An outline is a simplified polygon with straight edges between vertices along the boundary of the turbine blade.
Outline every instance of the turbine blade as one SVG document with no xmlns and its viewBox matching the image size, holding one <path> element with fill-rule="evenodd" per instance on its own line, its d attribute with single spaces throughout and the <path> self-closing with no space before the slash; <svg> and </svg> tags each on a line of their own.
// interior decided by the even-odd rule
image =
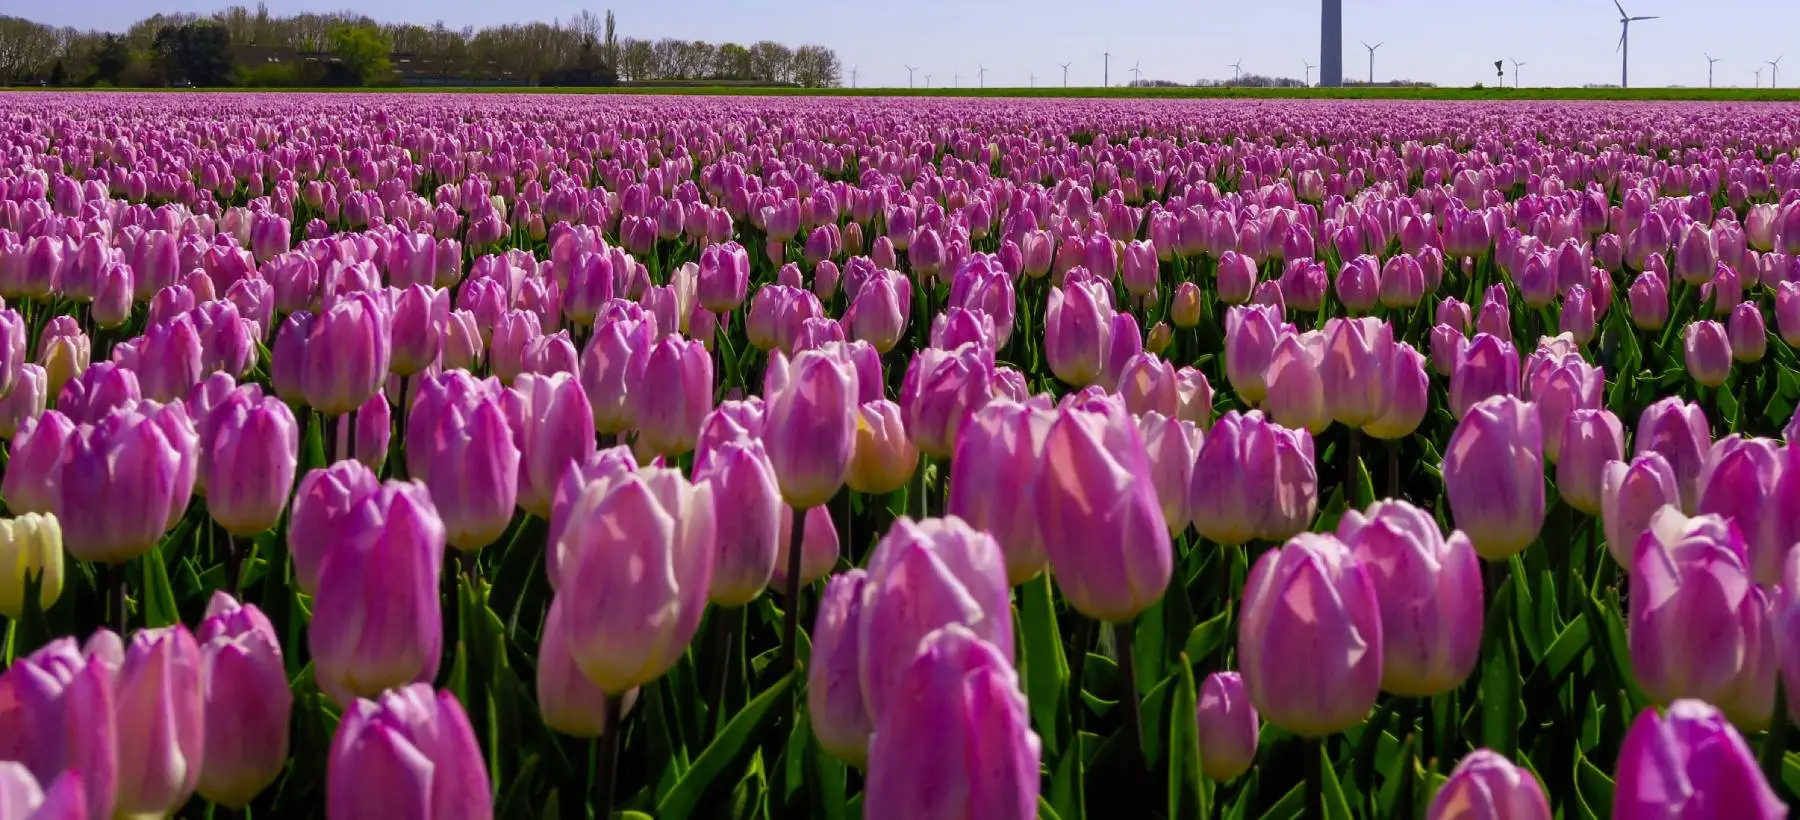
<svg viewBox="0 0 1800 820">
<path fill-rule="evenodd" d="M 1621 38 L 1619 40 L 1618 44 L 1615 49 L 1616 52 L 1622 51 L 1626 41 L 1627 34 L 1622 32 Z"/>
<path fill-rule="evenodd" d="M 1620 3 L 1619 0 L 1613 0 L 1615 5 L 1622 17 L 1627 17 L 1629 16 Z"/>
<path fill-rule="evenodd" d="M 1660 16 L 1641 16 L 1637 17 L 1631 18 L 1631 20 L 1636 21 L 1640 21 L 1660 19 Z"/>
</svg>

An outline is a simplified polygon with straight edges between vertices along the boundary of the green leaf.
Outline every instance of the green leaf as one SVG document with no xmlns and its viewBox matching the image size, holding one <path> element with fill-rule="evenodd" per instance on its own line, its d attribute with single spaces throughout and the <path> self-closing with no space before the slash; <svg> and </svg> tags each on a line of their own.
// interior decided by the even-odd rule
<svg viewBox="0 0 1800 820">
<path fill-rule="evenodd" d="M 1539 622 L 1538 611 L 1534 605 L 1529 591 L 1531 586 L 1527 580 L 1526 570 L 1519 555 L 1514 555 L 1509 560 L 1511 586 L 1514 596 L 1513 611 L 1518 619 L 1518 628 L 1523 637 L 1527 650 L 1535 662 L 1542 658 L 1544 649 L 1538 638 L 1541 626 Z"/>
<path fill-rule="evenodd" d="M 143 597 L 146 626 L 153 628 L 166 627 L 180 622 L 180 616 L 165 565 L 161 546 L 153 549 L 140 559 L 144 584 Z"/>
<path fill-rule="evenodd" d="M 1522 722 L 1521 683 L 1518 672 L 1518 661 L 1511 620 L 1511 604 L 1514 599 L 1508 588 L 1515 580 L 1509 576 L 1501 583 L 1487 616 L 1480 674 L 1482 732 L 1484 745 L 1511 759 L 1517 755 L 1518 729 Z"/>
<path fill-rule="evenodd" d="M 1323 806 L 1327 820 L 1353 820 L 1354 816 L 1351 811 L 1335 769 L 1325 755 L 1320 755 L 1320 759 L 1313 764 L 1322 767 L 1322 778 Z"/>
<path fill-rule="evenodd" d="M 1229 639 L 1230 621 L 1229 612 L 1223 612 L 1196 626 L 1189 634 L 1183 652 L 1194 662 L 1203 662 L 1214 654 Z"/>
<path fill-rule="evenodd" d="M 1603 816 L 1610 814 L 1613 804 L 1614 782 L 1608 775 L 1594 765 L 1583 756 L 1578 755 L 1576 766 L 1576 785 L 1584 803 L 1598 815 Z"/>
<path fill-rule="evenodd" d="M 1045 573 L 1020 588 L 1020 626 L 1025 659 L 1025 686 L 1033 722 L 1042 740 L 1046 756 L 1054 758 L 1061 748 L 1062 732 L 1068 721 L 1067 713 L 1061 707 L 1069 673 L 1056 618 L 1049 574 Z"/>
<path fill-rule="evenodd" d="M 1355 466 L 1356 470 L 1354 509 L 1364 510 L 1374 503 L 1377 497 L 1373 481 L 1364 458 L 1358 458 Z"/>
<path fill-rule="evenodd" d="M 1573 621 L 1566 626 L 1547 650 L 1540 667 L 1554 682 L 1559 681 L 1563 676 L 1590 646 L 1590 634 L 1585 613 L 1578 613 Z"/>
<path fill-rule="evenodd" d="M 1051 776 L 1050 785 L 1051 802 L 1060 817 L 1070 820 L 1085 820 L 1084 768 L 1083 753 L 1084 740 L 1080 733 L 1075 733 L 1074 739 L 1057 759 Z"/>
<path fill-rule="evenodd" d="M 1179 684 L 1175 690 L 1169 717 L 1169 760 L 1168 793 L 1169 817 L 1173 820 L 1206 817 L 1211 813 L 1205 802 L 1196 711 L 1198 694 L 1189 658 L 1184 655 L 1180 657 Z"/>
<path fill-rule="evenodd" d="M 655 815 L 662 820 L 684 820 L 691 816 L 708 790 L 730 762 L 738 758 L 758 735 L 778 704 L 791 702 L 789 691 L 794 682 L 790 672 L 751 701 L 728 723 L 724 730 L 702 753 L 685 776 L 659 803 Z"/>
<path fill-rule="evenodd" d="M 1046 799 L 1040 795 L 1038 800 L 1037 809 L 1037 817 L 1041 820 L 1061 820 L 1060 816 Z"/>
<path fill-rule="evenodd" d="M 1379 796 L 1380 816 L 1394 818 L 1409 817 L 1413 816 L 1412 805 L 1416 798 L 1414 790 L 1417 777 L 1417 764 L 1415 758 L 1415 751 L 1418 735 L 1409 732 L 1403 740 L 1398 763 L 1400 767 L 1399 775 L 1386 777 Z"/>
</svg>

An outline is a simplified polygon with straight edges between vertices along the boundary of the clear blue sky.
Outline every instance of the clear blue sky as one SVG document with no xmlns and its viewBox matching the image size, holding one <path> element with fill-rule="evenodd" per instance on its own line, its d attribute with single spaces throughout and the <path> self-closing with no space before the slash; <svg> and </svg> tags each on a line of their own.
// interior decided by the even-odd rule
<svg viewBox="0 0 1800 820">
<path fill-rule="evenodd" d="M 1135 0 L 1129 3 L 1088 0 L 694 0 L 384 0 L 372 14 L 386 21 L 445 22 L 454 27 L 565 17 L 583 8 L 616 10 L 621 36 L 816 43 L 836 48 L 848 69 L 859 66 L 861 85 L 905 85 L 907 62 L 933 74 L 933 85 L 948 85 L 959 71 L 964 85 L 974 85 L 978 63 L 989 67 L 988 86 L 1025 86 L 1034 71 L 1040 85 L 1061 83 L 1060 62 L 1073 60 L 1070 83 L 1099 85 L 1104 51 L 1113 52 L 1113 84 L 1130 80 L 1129 68 L 1140 60 L 1145 77 L 1186 82 L 1231 76 L 1228 64 L 1242 58 L 1245 71 L 1298 77 L 1318 57 L 1318 0 Z M 1492 60 L 1519 59 L 1525 86 L 1618 82 L 1617 13 L 1610 0 L 1345 0 L 1345 74 L 1366 76 L 1368 56 L 1358 41 L 1387 42 L 1377 55 L 1376 79 L 1407 77 L 1453 86 L 1494 81 Z M 1771 82 L 1765 62 L 1792 51 L 1782 65 L 1782 86 L 1800 86 L 1800 9 L 1793 0 L 1632 0 L 1625 5 L 1633 15 L 1661 15 L 1663 19 L 1632 25 L 1632 85 L 1706 85 L 1705 51 L 1724 59 L 1716 68 L 1718 85 L 1751 85 L 1753 67 L 1763 67 L 1762 84 Z M 18 7 L 13 11 L 51 24 L 118 29 L 157 10 L 211 12 L 232 4 L 224 0 L 82 0 Z M 347 0 L 268 0 L 272 13 L 344 9 Z"/>
</svg>

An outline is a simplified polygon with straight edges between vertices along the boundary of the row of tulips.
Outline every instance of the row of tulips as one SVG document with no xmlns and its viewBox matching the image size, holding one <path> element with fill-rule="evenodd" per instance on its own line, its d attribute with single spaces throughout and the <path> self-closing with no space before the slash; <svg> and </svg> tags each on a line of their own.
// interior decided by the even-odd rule
<svg viewBox="0 0 1800 820">
<path fill-rule="evenodd" d="M 612 102 L 358 97 L 341 114 L 296 116 L 270 98 L 38 97 L 0 106 L 0 345 L 1 527 L 0 811 L 23 817 L 187 816 L 216 808 L 295 817 L 730 816 L 734 817 L 1465 816 L 1778 817 L 1800 779 L 1786 736 L 1800 703 L 1800 653 L 1786 626 L 1800 609 L 1800 375 L 1800 174 L 1774 149 L 1800 137 L 1760 109 L 1320 105 L 1273 112 L 1233 103 L 1020 107 L 970 101 L 905 119 L 861 101 Z"/>
</svg>

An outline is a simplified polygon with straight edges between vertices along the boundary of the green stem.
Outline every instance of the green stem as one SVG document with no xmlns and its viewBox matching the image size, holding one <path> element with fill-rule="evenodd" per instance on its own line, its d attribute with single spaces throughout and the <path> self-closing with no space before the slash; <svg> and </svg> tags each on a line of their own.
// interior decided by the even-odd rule
<svg viewBox="0 0 1800 820">
<path fill-rule="evenodd" d="M 799 612 L 799 598 L 802 551 L 807 510 L 794 508 L 792 512 L 792 522 L 785 588 L 783 638 L 783 662 L 780 668 L 785 671 L 794 671 L 797 667 L 797 648 L 796 643 Z"/>
<path fill-rule="evenodd" d="M 1309 818 L 1324 818 L 1323 803 L 1323 787 L 1322 768 L 1325 764 L 1323 738 L 1307 738 L 1302 741 L 1304 745 L 1303 757 L 1305 769 L 1306 799 L 1307 812 L 1305 816 Z"/>
<path fill-rule="evenodd" d="M 1120 698 L 1127 708 L 1125 727 L 1127 734 L 1126 738 L 1133 747 L 1140 746 L 1143 735 L 1141 711 L 1138 695 L 1133 649 L 1135 633 L 1134 621 L 1128 620 L 1115 626 L 1118 649 L 1118 661 L 1122 669 Z"/>
<path fill-rule="evenodd" d="M 611 816 L 615 796 L 616 772 L 622 738 L 622 707 L 624 694 L 607 693 L 605 704 L 604 734 L 601 739 L 600 755 L 596 773 L 596 817 L 604 820 Z"/>
</svg>

